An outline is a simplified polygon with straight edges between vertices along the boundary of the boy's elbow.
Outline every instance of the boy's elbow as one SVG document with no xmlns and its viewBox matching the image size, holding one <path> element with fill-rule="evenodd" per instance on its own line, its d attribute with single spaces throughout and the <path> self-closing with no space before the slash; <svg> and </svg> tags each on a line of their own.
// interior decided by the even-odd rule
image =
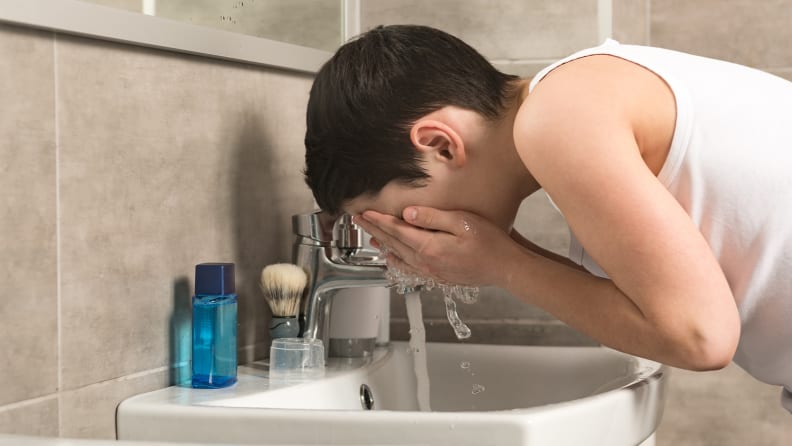
<svg viewBox="0 0 792 446">
<path fill-rule="evenodd" d="M 702 330 L 698 330 L 691 336 L 683 349 L 685 355 L 684 368 L 696 371 L 710 371 L 722 369 L 731 363 L 739 343 L 740 331 L 739 319 L 736 324 L 729 324 L 729 326 L 713 327 Z"/>
<path fill-rule="evenodd" d="M 698 347 L 698 352 L 692 360 L 688 368 L 695 371 L 711 371 L 723 369 L 731 362 L 736 350 L 736 343 L 733 348 L 730 344 L 719 342 L 712 342 L 707 345 Z"/>
</svg>

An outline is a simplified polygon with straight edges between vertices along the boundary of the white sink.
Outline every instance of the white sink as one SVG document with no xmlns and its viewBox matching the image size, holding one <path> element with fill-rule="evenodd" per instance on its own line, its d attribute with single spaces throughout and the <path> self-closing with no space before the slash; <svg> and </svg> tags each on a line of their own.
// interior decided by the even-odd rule
<svg viewBox="0 0 792 446">
<path fill-rule="evenodd" d="M 120 404 L 117 414 L 118 437 L 122 440 L 213 442 L 248 444 L 443 445 L 575 445 L 631 446 L 653 444 L 653 436 L 662 416 L 667 370 L 659 364 L 601 347 L 553 347 L 428 343 L 427 348 L 432 412 L 419 412 L 412 358 L 406 343 L 394 342 L 387 348 L 379 348 L 369 360 L 330 359 L 325 377 L 308 382 L 270 385 L 265 362 L 239 368 L 239 383 L 228 389 L 208 390 L 172 387 L 132 397 Z M 364 410 L 360 387 L 365 383 L 374 398 L 373 410 Z"/>
</svg>

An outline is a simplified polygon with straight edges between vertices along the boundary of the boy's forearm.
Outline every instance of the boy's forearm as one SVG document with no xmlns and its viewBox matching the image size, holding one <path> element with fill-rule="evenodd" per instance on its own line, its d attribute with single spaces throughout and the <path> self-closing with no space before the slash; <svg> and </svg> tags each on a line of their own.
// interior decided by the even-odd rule
<svg viewBox="0 0 792 446">
<path fill-rule="evenodd" d="M 684 350 L 663 335 L 663 330 L 646 319 L 638 306 L 616 287 L 612 281 L 594 276 L 579 268 L 558 262 L 526 250 L 521 258 L 506 262 L 508 273 L 503 287 L 516 296 L 549 312 L 562 321 L 612 348 L 681 368 L 695 369 L 699 368 Z"/>
</svg>

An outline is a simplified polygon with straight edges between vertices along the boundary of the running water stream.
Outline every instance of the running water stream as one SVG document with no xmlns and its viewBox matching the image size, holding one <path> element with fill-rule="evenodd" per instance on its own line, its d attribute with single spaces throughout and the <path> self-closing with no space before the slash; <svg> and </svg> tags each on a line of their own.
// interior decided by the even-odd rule
<svg viewBox="0 0 792 446">
<path fill-rule="evenodd" d="M 390 282 L 395 285 L 397 293 L 404 295 L 406 308 L 410 329 L 410 350 L 413 356 L 414 366 L 414 371 L 416 378 L 418 407 L 420 411 L 430 411 L 430 383 L 428 373 L 425 328 L 423 322 L 421 297 L 418 289 L 422 287 L 429 290 L 435 287 L 440 288 L 444 295 L 447 317 L 458 339 L 465 339 L 471 337 L 471 331 L 457 315 L 455 297 L 465 303 L 475 303 L 478 293 L 478 288 L 441 284 L 437 284 L 432 280 L 406 274 L 394 269 L 388 269 L 386 275 Z"/>
<path fill-rule="evenodd" d="M 449 284 L 403 272 L 394 268 L 388 267 L 385 274 L 389 282 L 394 286 L 397 293 L 405 296 L 405 303 L 410 329 L 410 350 L 413 356 L 415 374 L 417 385 L 417 398 L 419 411 L 430 411 L 430 384 L 428 374 L 425 331 L 422 314 L 422 308 L 419 289 L 428 290 L 439 288 L 443 293 L 447 318 L 459 340 L 466 339 L 472 335 L 469 328 L 460 318 L 457 313 L 455 298 L 467 304 L 476 302 L 480 288 L 474 287 Z M 381 248 L 383 255 L 387 253 L 387 248 Z M 474 394 L 481 391 L 474 388 Z"/>
<path fill-rule="evenodd" d="M 409 343 L 414 363 L 414 371 L 417 383 L 417 395 L 418 407 L 420 411 L 430 411 L 430 385 L 428 373 L 426 350 L 425 330 L 423 322 L 421 301 L 419 292 L 415 291 L 405 294 L 406 309 L 410 327 L 410 339 Z"/>
</svg>

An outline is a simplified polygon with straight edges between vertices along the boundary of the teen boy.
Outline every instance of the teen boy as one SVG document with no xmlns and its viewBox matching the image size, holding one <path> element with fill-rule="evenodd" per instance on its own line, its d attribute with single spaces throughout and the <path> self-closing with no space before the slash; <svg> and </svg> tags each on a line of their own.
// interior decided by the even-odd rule
<svg viewBox="0 0 792 446">
<path fill-rule="evenodd" d="M 609 42 L 575 54 L 546 68 L 530 81 L 499 73 L 476 51 L 458 39 L 438 30 L 417 26 L 377 27 L 341 47 L 317 74 L 311 93 L 307 115 L 305 178 L 321 208 L 331 213 L 348 212 L 391 253 L 387 259 L 394 267 L 453 283 L 500 286 L 612 348 L 693 371 L 718 369 L 733 360 L 762 382 L 792 388 L 792 83 L 743 66 L 662 49 Z M 542 187 L 564 215 L 574 236 L 569 260 L 547 252 L 510 230 L 521 200 Z M 786 389 L 781 396 L 786 408 L 792 412 L 792 395 Z"/>
</svg>

